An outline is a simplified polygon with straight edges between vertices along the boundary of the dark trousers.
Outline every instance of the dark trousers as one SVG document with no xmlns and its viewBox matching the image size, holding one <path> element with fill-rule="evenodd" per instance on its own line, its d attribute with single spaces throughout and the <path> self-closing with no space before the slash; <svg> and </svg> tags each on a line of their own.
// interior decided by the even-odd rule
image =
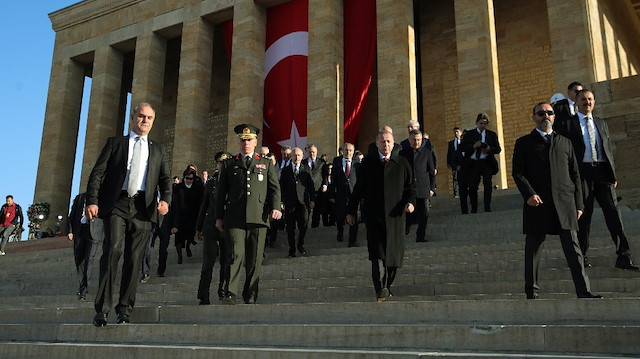
<svg viewBox="0 0 640 359">
<path fill-rule="evenodd" d="M 563 251 L 573 279 L 576 293 L 578 296 L 587 295 L 590 291 L 590 285 L 588 277 L 584 269 L 584 264 L 577 237 L 576 231 L 563 230 L 561 229 L 559 235 Z M 545 239 L 545 234 L 527 234 L 525 240 L 525 292 L 528 298 L 532 298 L 537 295 L 539 290 L 538 279 L 538 272 L 542 254 L 543 243 Z"/>
<path fill-rule="evenodd" d="M 326 193 L 321 190 L 316 192 L 315 202 L 315 206 L 312 211 L 311 222 L 311 227 L 314 228 L 318 227 L 320 223 L 320 218 L 323 217 L 324 219 L 324 211 L 326 207 L 325 201 L 326 202 L 328 201 L 324 198 Z M 324 221 L 324 222 L 326 226 L 326 221 Z"/>
<path fill-rule="evenodd" d="M 76 258 L 81 259 L 77 266 L 77 272 L 79 279 L 79 285 L 78 294 L 86 294 L 88 290 L 88 285 L 93 273 L 93 263 L 99 247 L 101 239 L 93 239 L 90 232 L 90 228 L 89 224 L 82 224 L 80 227 L 80 232 L 78 236 L 73 238 L 76 241 L 82 241 L 83 243 L 77 247 L 74 246 L 74 250 L 80 251 L 82 253 L 76 253 Z"/>
<path fill-rule="evenodd" d="M 141 274 L 140 279 L 143 279 L 144 277 L 149 275 L 151 265 L 152 255 L 152 249 L 154 245 L 153 243 L 154 241 L 155 232 L 156 231 L 152 230 L 149 236 L 145 249 L 141 265 Z"/>
<path fill-rule="evenodd" d="M 158 267 L 157 274 L 163 276 L 165 272 L 168 254 L 168 248 L 170 240 L 170 228 L 160 227 L 157 232 L 159 239 L 159 252 Z"/>
<path fill-rule="evenodd" d="M 308 228 L 309 212 L 308 208 L 304 205 L 299 203 L 292 207 L 285 207 L 285 221 L 288 238 L 289 248 L 289 255 L 295 255 L 296 244 L 295 236 L 296 224 L 299 232 L 297 248 L 302 248 L 304 244 L 304 239 Z"/>
<path fill-rule="evenodd" d="M 429 199 L 425 198 L 416 198 L 416 205 L 415 210 L 412 214 L 407 214 L 406 219 L 406 225 L 407 227 L 406 232 L 409 233 L 411 224 L 416 223 L 417 221 L 418 226 L 416 234 L 416 241 L 423 241 L 425 238 L 427 224 L 430 210 L 429 207 Z"/>
<path fill-rule="evenodd" d="M 234 296 L 238 295 L 241 267 L 244 260 L 245 265 L 245 282 L 242 295 L 245 302 L 256 301 L 258 296 L 258 285 L 260 272 L 264 253 L 265 241 L 267 227 L 246 225 L 248 226 L 244 228 L 226 228 L 226 236 L 229 247 L 232 251 L 230 266 L 229 294 Z"/>
<path fill-rule="evenodd" d="M 471 206 L 471 212 L 475 213 L 478 209 L 478 189 L 481 177 L 484 190 L 484 207 L 485 211 L 491 210 L 491 201 L 493 185 L 492 184 L 492 179 L 491 167 L 486 159 L 484 160 L 471 160 L 469 163 L 469 170 L 467 175 L 468 193 Z"/>
<path fill-rule="evenodd" d="M 468 174 L 468 169 L 466 166 L 459 170 L 457 175 L 459 192 L 459 197 L 461 209 L 462 214 L 469 214 L 468 205 L 468 180 L 467 182 Z"/>
<path fill-rule="evenodd" d="M 623 225 L 622 218 L 618 205 L 616 191 L 612 184 L 606 182 L 607 170 L 605 166 L 594 167 L 583 165 L 582 168 L 584 193 L 583 193 L 585 209 L 578 221 L 579 229 L 578 234 L 578 238 L 583 255 L 586 255 L 589 247 L 589 240 L 590 228 L 594 205 L 594 198 L 602 209 L 606 224 L 616 248 L 616 255 L 625 259 L 630 258 L 630 248 Z"/>
<path fill-rule="evenodd" d="M 452 175 L 453 193 L 455 197 L 458 197 L 459 196 L 459 192 L 458 173 L 459 171 L 455 169 L 452 169 Z"/>
<path fill-rule="evenodd" d="M 122 272 L 118 304 L 115 307 L 116 313 L 130 315 L 134 307 L 138 282 L 135 276 L 140 270 L 144 250 L 149 238 L 152 227 L 152 223 L 147 216 L 144 200 L 144 194 L 140 194 L 134 198 L 130 198 L 123 192 L 110 215 L 104 219 L 104 227 L 105 235 L 103 247 L 103 252 L 100 262 L 100 281 L 94 304 L 96 312 L 108 313 L 112 305 L 112 294 L 118 269 L 117 267 L 119 259 L 123 256 Z"/>
<path fill-rule="evenodd" d="M 217 255 L 220 254 L 220 267 L 219 278 L 218 295 L 219 299 L 223 299 L 228 294 L 229 288 L 230 273 L 229 254 L 224 236 L 220 233 L 216 236 L 205 236 L 203 242 L 203 260 L 197 298 L 203 300 L 209 300 L 210 296 L 210 286 L 212 279 L 213 270 Z"/>
<path fill-rule="evenodd" d="M 372 277 L 374 288 L 377 295 L 383 288 L 391 289 L 390 288 L 395 278 L 397 271 L 397 267 L 387 267 L 384 260 L 380 259 L 375 260 L 371 260 L 372 268 Z"/>
</svg>

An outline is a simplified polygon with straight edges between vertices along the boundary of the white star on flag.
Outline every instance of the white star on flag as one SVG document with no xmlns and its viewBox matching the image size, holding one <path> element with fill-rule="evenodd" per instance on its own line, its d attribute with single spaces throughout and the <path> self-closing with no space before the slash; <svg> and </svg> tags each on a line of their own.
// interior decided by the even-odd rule
<svg viewBox="0 0 640 359">
<path fill-rule="evenodd" d="M 307 142 L 307 137 L 300 137 L 295 121 L 292 121 L 292 125 L 290 135 L 288 139 L 276 142 L 282 147 L 289 145 L 291 148 L 298 147 L 302 149 L 306 146 Z"/>
</svg>

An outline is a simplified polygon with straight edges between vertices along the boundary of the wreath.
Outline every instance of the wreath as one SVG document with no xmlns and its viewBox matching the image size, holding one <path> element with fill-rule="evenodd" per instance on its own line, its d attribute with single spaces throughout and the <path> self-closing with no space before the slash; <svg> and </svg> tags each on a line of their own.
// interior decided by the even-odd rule
<svg viewBox="0 0 640 359">
<path fill-rule="evenodd" d="M 46 202 L 39 202 L 33 204 L 28 208 L 27 213 L 28 218 L 30 222 L 41 222 L 47 219 L 49 215 L 50 209 L 50 204 Z"/>
</svg>

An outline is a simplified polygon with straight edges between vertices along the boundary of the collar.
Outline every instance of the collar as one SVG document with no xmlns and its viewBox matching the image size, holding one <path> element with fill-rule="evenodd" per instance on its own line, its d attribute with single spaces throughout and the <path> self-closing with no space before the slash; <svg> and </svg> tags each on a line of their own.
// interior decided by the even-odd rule
<svg viewBox="0 0 640 359">
<path fill-rule="evenodd" d="M 135 131 L 130 131 L 129 136 L 132 139 L 136 139 L 134 138 L 138 137 L 146 142 L 147 142 L 148 138 L 148 135 L 139 135 L 134 132 Z"/>
<path fill-rule="evenodd" d="M 553 131 L 552 131 L 548 133 L 546 133 L 537 128 L 534 129 L 542 136 L 543 140 L 544 139 L 546 135 L 551 134 L 553 134 Z"/>
<path fill-rule="evenodd" d="M 378 151 L 379 159 L 382 160 L 386 159 L 389 160 L 390 158 L 390 154 L 387 156 L 384 155 Z"/>
</svg>

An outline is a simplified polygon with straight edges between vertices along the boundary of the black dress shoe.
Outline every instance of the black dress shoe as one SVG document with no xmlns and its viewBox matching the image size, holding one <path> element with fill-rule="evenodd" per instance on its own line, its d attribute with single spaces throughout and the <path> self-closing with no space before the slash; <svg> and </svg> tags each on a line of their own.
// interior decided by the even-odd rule
<svg viewBox="0 0 640 359">
<path fill-rule="evenodd" d="M 86 301 L 86 293 L 80 292 L 77 293 L 78 300 L 82 301 Z"/>
<path fill-rule="evenodd" d="M 244 303 L 247 304 L 256 304 L 256 302 L 255 298 L 251 297 L 252 298 L 246 299 L 245 298 Z"/>
<path fill-rule="evenodd" d="M 128 324 L 130 323 L 130 319 L 129 315 L 122 313 L 118 313 L 117 318 L 117 324 Z"/>
<path fill-rule="evenodd" d="M 102 312 L 98 313 L 97 312 L 93 319 L 93 322 L 94 326 L 99 327 L 103 327 L 107 325 L 107 314 Z"/>
<path fill-rule="evenodd" d="M 209 298 L 202 298 L 204 299 L 200 299 L 199 305 L 209 305 L 210 303 L 210 302 Z"/>
<path fill-rule="evenodd" d="M 624 256 L 619 256 L 616 262 L 615 267 L 620 269 L 634 271 L 640 271 L 638 267 L 634 265 L 630 257 Z"/>
<path fill-rule="evenodd" d="M 527 294 L 527 299 L 538 299 L 538 294 L 536 293 L 532 294 Z"/>
<path fill-rule="evenodd" d="M 339 242 L 343 242 L 343 237 L 341 236 L 337 236 L 337 241 Z"/>
<path fill-rule="evenodd" d="M 591 268 L 592 266 L 592 264 L 590 262 L 588 257 L 586 256 L 583 257 L 584 268 Z"/>
<path fill-rule="evenodd" d="M 186 247 L 186 253 L 187 257 L 192 257 L 192 252 L 190 248 L 191 247 Z"/>
<path fill-rule="evenodd" d="M 587 299 L 599 299 L 604 298 L 600 295 L 595 295 L 589 292 L 586 292 L 588 293 L 578 295 L 578 298 Z"/>
<path fill-rule="evenodd" d="M 145 283 L 149 280 L 150 276 L 147 274 L 145 274 L 142 278 L 141 280 L 140 278 L 140 283 Z"/>
<path fill-rule="evenodd" d="M 236 303 L 235 296 L 230 294 L 229 294 L 222 300 L 222 304 L 227 305 L 235 305 Z"/>
<path fill-rule="evenodd" d="M 389 296 L 390 295 L 389 290 L 388 288 L 382 288 L 377 294 L 377 302 L 385 302 Z"/>
<path fill-rule="evenodd" d="M 420 239 L 416 239 L 416 242 L 420 243 L 429 241 L 425 238 L 418 238 Z"/>
<path fill-rule="evenodd" d="M 357 242 L 353 242 L 351 241 L 348 243 L 348 247 L 356 247 L 358 246 Z"/>
<path fill-rule="evenodd" d="M 300 246 L 297 248 L 299 253 L 303 256 L 307 255 L 306 254 L 306 249 L 305 251 L 304 247 Z"/>
</svg>

